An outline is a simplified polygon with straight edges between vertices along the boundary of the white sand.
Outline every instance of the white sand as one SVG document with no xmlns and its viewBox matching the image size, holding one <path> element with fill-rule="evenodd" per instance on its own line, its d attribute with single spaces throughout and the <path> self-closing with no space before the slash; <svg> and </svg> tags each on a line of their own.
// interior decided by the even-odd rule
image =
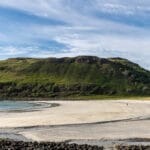
<svg viewBox="0 0 150 150">
<path fill-rule="evenodd" d="M 61 106 L 50 108 L 45 108 L 39 111 L 32 112 L 16 113 L 0 113 L 0 128 L 11 127 L 37 126 L 44 125 L 53 125 L 74 124 L 89 123 L 96 122 L 118 120 L 123 119 L 136 118 L 140 117 L 141 118 L 145 118 L 150 117 L 150 101 L 122 100 L 116 100 L 94 101 L 52 101 L 49 103 L 59 103 Z M 62 140 L 75 139 L 90 139 L 113 138 L 117 138 L 140 137 L 150 137 L 150 121 L 148 120 L 139 121 L 119 122 L 113 123 L 99 124 L 75 126 L 49 127 L 49 129 L 32 130 L 21 132 L 24 135 L 29 138 L 40 141 L 45 140 L 58 141 Z"/>
<path fill-rule="evenodd" d="M 50 108 L 46 108 L 39 111 L 29 112 L 19 113 L 21 112 L 15 113 L 0 113 L 0 128 L 3 127 L 17 127 L 28 126 L 49 125 L 68 124 L 85 123 L 96 122 L 114 120 L 122 119 L 133 118 L 141 116 L 150 116 L 150 101 L 126 101 L 128 100 L 120 101 L 112 101 L 108 100 L 110 101 L 53 101 L 50 103 L 59 103 L 60 105 L 61 106 Z"/>
</svg>

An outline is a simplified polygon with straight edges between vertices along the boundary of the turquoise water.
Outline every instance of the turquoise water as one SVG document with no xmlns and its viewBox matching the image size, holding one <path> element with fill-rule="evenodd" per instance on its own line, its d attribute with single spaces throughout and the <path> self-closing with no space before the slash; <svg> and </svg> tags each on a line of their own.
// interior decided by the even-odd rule
<svg viewBox="0 0 150 150">
<path fill-rule="evenodd" d="M 24 102 L 14 101 L 0 101 L 0 111 L 9 111 L 22 110 L 26 110 L 31 109 L 35 107 L 40 106 L 34 103 L 31 103 L 23 101 Z"/>
</svg>

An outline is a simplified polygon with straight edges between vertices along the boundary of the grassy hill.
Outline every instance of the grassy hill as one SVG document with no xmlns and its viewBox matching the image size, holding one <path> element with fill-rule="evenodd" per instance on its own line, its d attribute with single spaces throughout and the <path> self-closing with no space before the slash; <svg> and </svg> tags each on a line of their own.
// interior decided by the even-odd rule
<svg viewBox="0 0 150 150">
<path fill-rule="evenodd" d="M 59 58 L 61 59 L 53 58 L 42 59 L 24 58 L 17 58 L 0 61 L 0 97 L 57 97 L 93 95 L 109 95 L 132 96 L 150 96 L 150 71 L 146 70 L 142 68 L 138 65 L 125 59 L 119 58 L 109 58 L 107 59 L 90 56 L 78 56 L 80 57 L 68 58 Z"/>
</svg>

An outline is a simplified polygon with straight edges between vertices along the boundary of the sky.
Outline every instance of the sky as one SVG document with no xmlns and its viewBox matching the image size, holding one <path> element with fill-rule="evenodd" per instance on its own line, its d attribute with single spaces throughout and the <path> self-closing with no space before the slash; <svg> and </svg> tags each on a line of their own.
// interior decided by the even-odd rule
<svg viewBox="0 0 150 150">
<path fill-rule="evenodd" d="M 126 58 L 139 64 L 143 67 L 150 70 L 150 0 L 99 0 L 4 0 L 0 2 L 0 59 L 4 59 L 12 57 L 36 57 L 40 58 L 49 57 L 71 57 L 81 55 L 89 55 L 101 57 L 121 57 Z"/>
</svg>

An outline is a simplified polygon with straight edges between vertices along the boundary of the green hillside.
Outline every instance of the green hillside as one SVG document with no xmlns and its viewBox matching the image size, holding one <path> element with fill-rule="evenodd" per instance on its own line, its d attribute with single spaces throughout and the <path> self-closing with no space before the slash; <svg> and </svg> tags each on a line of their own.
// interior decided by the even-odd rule
<svg viewBox="0 0 150 150">
<path fill-rule="evenodd" d="M 90 56 L 78 56 L 80 57 L 68 58 L 59 58 L 61 59 L 53 58 L 42 59 L 24 58 L 17 58 L 0 61 L 0 97 L 57 97 L 93 95 L 103 95 L 138 96 L 150 96 L 150 71 L 145 70 L 138 65 L 125 59 L 119 58 L 109 58 L 107 59 Z"/>
</svg>

